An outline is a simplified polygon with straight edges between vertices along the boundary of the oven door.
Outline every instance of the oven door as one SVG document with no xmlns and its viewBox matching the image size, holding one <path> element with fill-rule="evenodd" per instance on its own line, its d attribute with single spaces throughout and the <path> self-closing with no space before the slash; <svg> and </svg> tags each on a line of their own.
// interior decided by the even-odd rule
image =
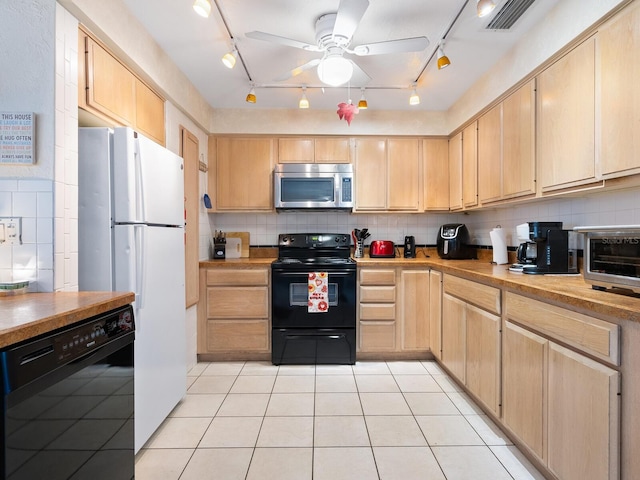
<svg viewBox="0 0 640 480">
<path fill-rule="evenodd" d="M 272 268 L 272 322 L 273 328 L 355 328 L 356 306 L 356 269 L 328 270 L 328 311 L 321 313 L 308 313 L 308 276 L 311 272 L 307 269 L 301 271 L 299 266 L 294 272 L 289 268 Z"/>
</svg>

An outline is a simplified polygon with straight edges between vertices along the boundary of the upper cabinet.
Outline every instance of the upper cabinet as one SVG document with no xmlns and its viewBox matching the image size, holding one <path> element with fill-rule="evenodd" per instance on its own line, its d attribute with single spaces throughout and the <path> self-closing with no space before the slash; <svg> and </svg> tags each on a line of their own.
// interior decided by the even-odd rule
<svg viewBox="0 0 640 480">
<path fill-rule="evenodd" d="M 106 49 L 80 28 L 79 33 L 79 76 L 78 81 L 79 107 L 91 113 L 108 124 L 122 126 L 129 126 L 162 145 L 165 145 L 165 123 L 164 100 Z"/>
<path fill-rule="evenodd" d="M 449 164 L 449 202 L 450 210 L 460 210 L 463 208 L 462 197 L 462 132 L 459 132 L 449 140 L 448 150 Z"/>
<path fill-rule="evenodd" d="M 541 193 L 583 185 L 596 181 L 595 142 L 595 38 L 591 37 L 538 75 L 538 94 L 537 98 L 538 130 L 537 141 L 538 155 L 537 159 Z"/>
<path fill-rule="evenodd" d="M 516 197 L 535 194 L 535 81 L 531 80 L 478 119 L 478 179 L 479 201 L 483 204 Z"/>
<path fill-rule="evenodd" d="M 600 127 L 601 142 L 600 151 L 600 159 L 602 167 L 602 173 L 605 178 L 640 173 L 640 98 L 640 92 L 638 88 L 638 80 L 640 76 L 640 4 L 636 1 L 600 28 L 597 34 L 600 87 L 599 91 L 601 116 Z"/>
<path fill-rule="evenodd" d="M 420 140 L 416 138 L 358 138 L 355 144 L 355 169 L 354 173 L 356 185 L 355 200 L 355 211 L 382 211 L 386 210 L 416 212 L 421 210 L 421 149 Z"/>
<path fill-rule="evenodd" d="M 432 210 L 449 210 L 449 162 L 448 141 L 445 137 L 441 139 L 436 138 L 432 139 L 425 139 L 422 141 L 423 161 L 423 190 L 424 194 L 423 205 L 425 211 Z"/>
<path fill-rule="evenodd" d="M 465 208 L 477 206 L 478 202 L 478 188 L 477 169 L 478 165 L 477 156 L 477 139 L 478 123 L 475 121 L 463 130 L 462 143 L 462 194 L 463 204 Z"/>
<path fill-rule="evenodd" d="M 216 211 L 273 211 L 273 197 L 272 172 L 275 164 L 276 150 L 276 140 L 271 138 L 247 137 L 209 137 L 209 159 L 215 167 L 209 169 L 208 186 L 208 192 L 214 192 L 215 203 L 214 207 Z"/>
<path fill-rule="evenodd" d="M 293 137 L 284 137 L 278 139 L 278 163 L 351 163 L 351 140 L 347 137 L 323 137 L 319 138 Z"/>
</svg>

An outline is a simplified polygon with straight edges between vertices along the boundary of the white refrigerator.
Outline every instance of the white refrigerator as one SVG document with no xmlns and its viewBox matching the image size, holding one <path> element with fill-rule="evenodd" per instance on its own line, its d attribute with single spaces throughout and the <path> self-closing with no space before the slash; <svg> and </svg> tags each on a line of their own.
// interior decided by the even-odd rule
<svg viewBox="0 0 640 480">
<path fill-rule="evenodd" d="M 185 316 L 183 159 L 129 128 L 79 128 L 79 202 L 78 239 L 79 289 L 85 291 L 110 290 L 135 292 L 134 397 L 135 452 L 140 449 L 186 393 L 186 333 Z"/>
</svg>

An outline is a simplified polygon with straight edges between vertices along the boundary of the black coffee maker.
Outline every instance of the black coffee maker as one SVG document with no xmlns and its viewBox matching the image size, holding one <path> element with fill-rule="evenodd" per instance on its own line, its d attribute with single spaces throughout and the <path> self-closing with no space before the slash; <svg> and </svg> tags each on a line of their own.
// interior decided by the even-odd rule
<svg viewBox="0 0 640 480">
<path fill-rule="evenodd" d="M 404 249 L 403 254 L 404 258 L 415 258 L 416 256 L 415 237 L 413 236 L 405 236 L 404 239 Z"/>
<path fill-rule="evenodd" d="M 536 252 L 537 256 L 535 265 L 524 265 L 522 272 L 528 274 L 566 274 L 577 273 L 577 253 L 575 249 L 570 247 L 569 235 L 575 233 L 562 229 L 562 222 L 529 222 L 529 236 L 532 241 L 536 243 Z"/>
</svg>

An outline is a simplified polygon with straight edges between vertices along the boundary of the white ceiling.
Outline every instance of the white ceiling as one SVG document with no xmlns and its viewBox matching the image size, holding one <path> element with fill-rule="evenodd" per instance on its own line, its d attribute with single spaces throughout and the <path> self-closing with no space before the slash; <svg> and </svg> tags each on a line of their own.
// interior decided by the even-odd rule
<svg viewBox="0 0 640 480">
<path fill-rule="evenodd" d="M 323 87 L 314 68 L 288 80 L 277 82 L 273 80 L 295 68 L 323 54 L 248 38 L 244 34 L 251 31 L 261 31 L 315 45 L 315 23 L 318 17 L 338 10 L 339 0 L 218 0 L 218 4 L 246 67 L 246 72 L 239 60 L 231 71 L 222 65 L 221 57 L 232 48 L 232 42 L 214 2 L 210 18 L 201 18 L 192 9 L 192 0 L 124 0 L 126 5 L 190 80 L 213 108 L 297 108 L 302 85 L 308 85 L 307 93 L 312 109 L 335 109 L 338 103 L 347 101 L 350 96 L 346 87 Z M 476 17 L 476 0 L 370 0 L 370 4 L 353 36 L 351 46 L 425 35 L 431 43 L 423 52 L 361 57 L 344 54 L 355 61 L 372 79 L 365 84 L 356 76 L 352 79 L 350 97 L 356 103 L 361 97 L 360 87 L 365 87 L 369 109 L 438 111 L 449 109 L 464 92 L 514 45 L 523 34 L 543 19 L 559 0 L 536 0 L 509 31 L 494 31 L 484 28 L 507 0 L 496 0 L 497 7 L 491 15 L 483 18 Z M 435 55 L 425 69 L 440 40 L 461 10 L 461 14 L 446 37 L 445 51 L 451 62 L 450 67 L 437 71 Z M 409 106 L 408 100 L 412 83 L 417 80 L 421 103 L 417 106 Z M 256 84 L 257 104 L 244 102 L 252 81 Z"/>
</svg>

